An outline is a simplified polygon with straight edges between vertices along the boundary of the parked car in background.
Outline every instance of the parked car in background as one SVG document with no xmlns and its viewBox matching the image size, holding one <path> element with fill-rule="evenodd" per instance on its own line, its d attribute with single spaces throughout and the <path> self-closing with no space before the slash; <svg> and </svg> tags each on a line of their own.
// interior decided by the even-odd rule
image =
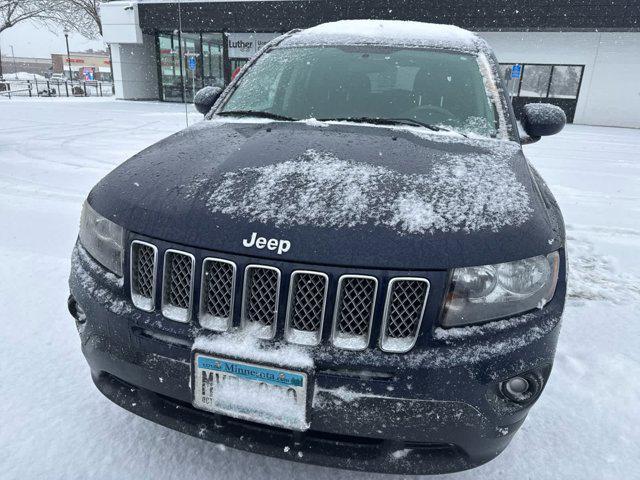
<svg viewBox="0 0 640 480">
<path fill-rule="evenodd" d="M 440 473 L 468 469 L 493 459 L 508 445 L 547 383 L 553 362 L 566 293 L 565 233 L 560 209 L 543 180 L 525 158 L 520 145 L 560 131 L 566 122 L 562 110 L 544 103 L 525 107 L 521 137 L 502 83 L 500 68 L 488 45 L 476 35 L 455 27 L 392 21 L 344 21 L 286 34 L 267 45 L 224 90 L 210 87 L 196 94 L 196 106 L 207 119 L 142 151 L 107 175 L 90 193 L 84 205 L 78 242 L 73 253 L 69 301 L 95 385 L 111 400 L 130 411 L 176 430 L 236 448 L 290 460 L 348 469 L 407 474 Z"/>
</svg>

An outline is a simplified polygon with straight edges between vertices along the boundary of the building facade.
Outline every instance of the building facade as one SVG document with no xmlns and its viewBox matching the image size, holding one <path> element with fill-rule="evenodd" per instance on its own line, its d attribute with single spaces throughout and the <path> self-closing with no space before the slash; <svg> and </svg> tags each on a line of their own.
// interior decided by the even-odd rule
<svg viewBox="0 0 640 480">
<path fill-rule="evenodd" d="M 2 55 L 0 58 L 0 76 L 8 74 L 14 74 L 18 72 L 23 72 L 36 75 L 47 76 L 51 73 L 52 69 L 51 59 L 46 58 L 24 57 L 15 57 Z"/>
<path fill-rule="evenodd" d="M 70 69 L 73 79 L 86 80 L 88 81 L 93 80 L 111 81 L 111 71 L 108 53 L 104 52 L 71 52 L 68 57 L 66 53 L 56 54 L 51 54 L 51 63 L 53 67 L 53 73 L 63 74 L 68 77 Z"/>
<path fill-rule="evenodd" d="M 203 1 L 183 0 L 179 3 L 150 0 L 108 2 L 102 5 L 101 14 L 105 41 L 111 44 L 116 96 L 123 99 L 150 99 L 168 101 L 191 101 L 195 92 L 204 85 L 226 85 L 236 69 L 245 63 L 262 45 L 283 32 L 334 20 L 362 18 L 407 20 L 452 24 L 474 31 L 489 42 L 510 78 L 508 87 L 517 113 L 525 103 L 544 101 L 562 106 L 570 121 L 583 124 L 640 127 L 640 4 L 640 0 L 569 0 L 562 2 L 547 0 L 501 0 L 471 1 L 457 4 L 440 0 L 429 2 L 427 9 L 423 0 L 311 0 Z"/>
</svg>

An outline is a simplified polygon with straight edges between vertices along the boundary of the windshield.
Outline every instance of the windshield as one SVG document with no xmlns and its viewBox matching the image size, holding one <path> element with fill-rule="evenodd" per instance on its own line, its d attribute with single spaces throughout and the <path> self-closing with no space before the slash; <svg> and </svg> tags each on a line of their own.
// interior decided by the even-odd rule
<svg viewBox="0 0 640 480">
<path fill-rule="evenodd" d="M 497 115 L 487 93 L 475 55 L 409 48 L 349 47 L 312 47 L 275 49 L 263 55 L 244 75 L 220 112 L 229 114 L 236 112 L 261 112 L 270 114 L 275 118 L 299 120 L 305 119 L 365 121 L 369 119 L 405 121 L 465 133 L 495 136 L 498 129 Z"/>
</svg>

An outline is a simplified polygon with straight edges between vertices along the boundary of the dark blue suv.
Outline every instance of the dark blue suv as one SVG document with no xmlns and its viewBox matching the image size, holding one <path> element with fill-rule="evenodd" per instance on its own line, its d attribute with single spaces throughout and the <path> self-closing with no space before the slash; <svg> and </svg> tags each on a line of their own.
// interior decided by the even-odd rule
<svg viewBox="0 0 640 480">
<path fill-rule="evenodd" d="M 565 232 L 560 210 L 543 180 L 523 156 L 521 145 L 560 131 L 566 121 L 562 111 L 545 103 L 525 106 L 520 133 L 490 47 L 475 35 L 453 27 L 404 22 L 346 21 L 289 33 L 268 44 L 224 90 L 208 87 L 196 95 L 196 106 L 207 119 L 140 152 L 101 180 L 87 197 L 72 261 L 69 310 L 75 318 L 94 383 L 111 400 L 134 413 L 171 428 L 236 448 L 296 461 L 357 470 L 418 474 L 463 470 L 489 461 L 507 446 L 545 386 L 552 367 L 566 292 Z"/>
</svg>

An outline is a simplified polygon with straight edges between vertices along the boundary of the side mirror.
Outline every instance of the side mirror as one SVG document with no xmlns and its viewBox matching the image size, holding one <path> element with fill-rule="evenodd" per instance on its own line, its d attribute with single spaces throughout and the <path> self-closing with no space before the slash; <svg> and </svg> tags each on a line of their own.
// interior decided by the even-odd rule
<svg viewBox="0 0 640 480">
<path fill-rule="evenodd" d="M 209 112 L 223 91 L 221 87 L 206 86 L 198 91 L 194 97 L 194 105 L 197 111 L 205 116 Z"/>
<path fill-rule="evenodd" d="M 539 140 L 543 136 L 553 135 L 561 131 L 564 127 L 566 123 L 566 116 L 563 110 L 559 107 L 551 104 L 543 103 L 532 103 L 524 106 L 521 121 L 522 127 L 528 136 L 522 139 L 523 144 L 533 143 Z"/>
</svg>

